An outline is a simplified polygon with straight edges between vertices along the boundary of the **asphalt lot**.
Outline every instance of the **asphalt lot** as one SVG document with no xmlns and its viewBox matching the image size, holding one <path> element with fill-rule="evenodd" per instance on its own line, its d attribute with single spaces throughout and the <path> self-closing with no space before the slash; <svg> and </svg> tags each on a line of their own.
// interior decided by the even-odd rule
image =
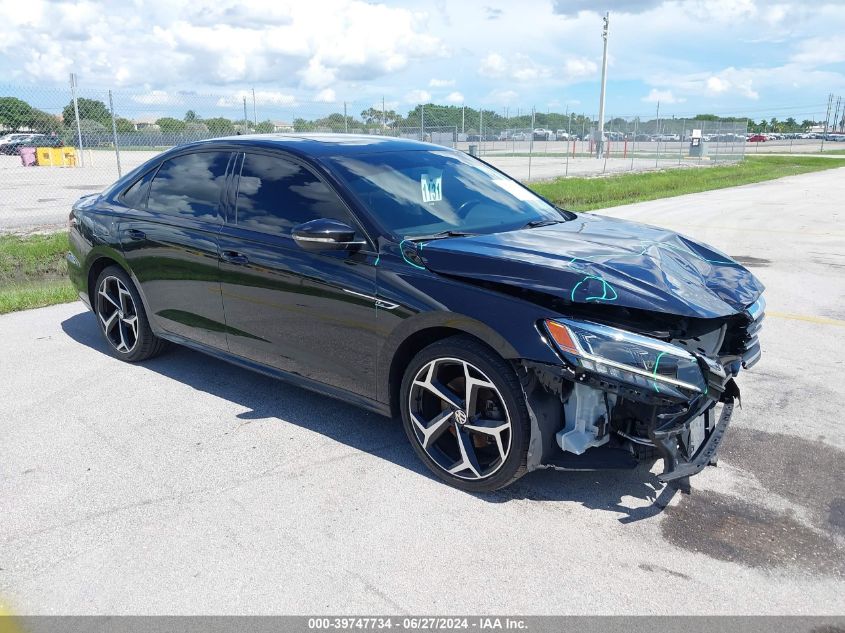
<svg viewBox="0 0 845 633">
<path fill-rule="evenodd" d="M 695 477 L 689 497 L 663 488 L 651 472 L 534 472 L 503 492 L 475 497 L 437 483 L 417 462 L 398 423 L 180 349 L 142 365 L 126 365 L 108 356 L 93 317 L 78 303 L 0 316 L 0 400 L 3 404 L 0 470 L 0 604 L 15 613 L 135 614 L 248 613 L 523 613 L 841 614 L 845 609 L 845 443 L 842 418 L 845 330 L 845 168 L 747 186 L 615 208 L 608 214 L 666 226 L 711 243 L 749 265 L 767 286 L 768 316 L 762 335 L 764 359 L 741 379 L 742 398 L 718 465 Z"/>
</svg>

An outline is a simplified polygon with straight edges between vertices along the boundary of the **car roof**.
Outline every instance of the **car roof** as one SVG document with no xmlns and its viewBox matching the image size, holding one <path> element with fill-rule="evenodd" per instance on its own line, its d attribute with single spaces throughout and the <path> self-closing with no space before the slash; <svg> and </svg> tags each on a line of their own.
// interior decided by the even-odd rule
<svg viewBox="0 0 845 633">
<path fill-rule="evenodd" d="M 235 145 L 247 147 L 283 150 L 292 154 L 308 157 L 315 157 L 345 155 L 357 155 L 399 151 L 444 151 L 450 148 L 411 139 L 361 134 L 319 134 L 315 133 L 295 134 L 276 133 L 278 134 L 260 134 L 231 136 L 205 140 L 181 146 L 174 149 L 200 148 L 206 145 Z"/>
</svg>

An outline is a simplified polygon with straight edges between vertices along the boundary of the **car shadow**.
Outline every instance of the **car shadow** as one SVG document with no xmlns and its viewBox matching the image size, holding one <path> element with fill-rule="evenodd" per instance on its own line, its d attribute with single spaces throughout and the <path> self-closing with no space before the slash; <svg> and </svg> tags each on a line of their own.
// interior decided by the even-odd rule
<svg viewBox="0 0 845 633">
<path fill-rule="evenodd" d="M 254 420 L 273 419 L 303 427 L 351 447 L 380 457 L 419 475 L 435 479 L 411 450 L 400 422 L 239 367 L 174 344 L 164 355 L 142 363 L 144 368 L 199 390 L 238 404 L 248 409 L 236 417 L 247 423 Z M 650 518 L 661 513 L 675 493 L 674 488 L 662 485 L 645 465 L 632 470 L 580 471 L 561 472 L 552 470 L 541 470 L 530 473 L 505 489 L 472 496 L 489 503 L 504 503 L 521 500 L 536 501 L 572 501 L 589 508 L 623 514 L 619 519 L 623 524 Z M 61 323 L 62 330 L 73 340 L 107 356 L 113 357 L 90 312 L 83 312 L 70 317 Z M 635 500 L 633 509 L 623 504 L 629 499 Z"/>
</svg>

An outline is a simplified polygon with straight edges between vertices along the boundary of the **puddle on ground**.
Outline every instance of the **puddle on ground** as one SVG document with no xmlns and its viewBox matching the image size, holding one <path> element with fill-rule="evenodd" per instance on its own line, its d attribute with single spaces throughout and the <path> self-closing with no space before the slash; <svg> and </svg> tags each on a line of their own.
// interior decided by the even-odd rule
<svg viewBox="0 0 845 633">
<path fill-rule="evenodd" d="M 739 427 L 729 427 L 728 433 L 720 449 L 720 458 L 734 466 L 751 472 L 766 489 L 796 504 L 808 509 L 814 524 L 824 530 L 845 535 L 845 452 L 825 443 L 786 435 Z"/>
<path fill-rule="evenodd" d="M 702 553 L 715 559 L 742 564 L 749 567 L 801 567 L 811 572 L 845 578 L 845 557 L 833 539 L 801 524 L 788 513 L 778 513 L 727 495 L 705 490 L 694 490 L 692 494 L 684 497 L 679 505 L 666 508 L 666 517 L 661 525 L 662 535 L 669 543 L 692 552 Z"/>
<path fill-rule="evenodd" d="M 787 435 L 731 426 L 720 450 L 720 458 L 731 465 L 752 473 L 766 490 L 806 509 L 815 526 L 828 534 L 821 533 L 802 523 L 789 511 L 779 512 L 727 495 L 711 491 L 694 489 L 691 495 L 683 497 L 678 505 L 667 508 L 661 527 L 664 538 L 674 545 L 718 559 L 742 564 L 751 567 L 773 567 L 796 566 L 821 574 L 845 577 L 845 552 L 837 543 L 837 536 L 845 533 L 845 467 L 845 452 L 824 443 Z"/>
<path fill-rule="evenodd" d="M 733 256 L 732 254 L 731 258 L 737 262 L 745 266 L 752 267 L 762 267 L 767 266 L 771 264 L 771 260 L 763 258 L 754 257 L 750 256 Z"/>
</svg>

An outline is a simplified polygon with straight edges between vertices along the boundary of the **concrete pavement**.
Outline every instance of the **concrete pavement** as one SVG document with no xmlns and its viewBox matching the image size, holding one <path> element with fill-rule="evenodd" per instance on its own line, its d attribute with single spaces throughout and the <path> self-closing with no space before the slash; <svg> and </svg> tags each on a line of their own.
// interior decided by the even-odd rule
<svg viewBox="0 0 845 633">
<path fill-rule="evenodd" d="M 761 363 L 739 379 L 744 395 L 718 465 L 693 479 L 692 496 L 672 495 L 650 472 L 532 473 L 501 493 L 473 496 L 434 481 L 415 458 L 398 423 L 178 348 L 142 365 L 126 365 L 109 356 L 91 315 L 78 303 L 0 316 L 0 605 L 18 613 L 126 614 L 300 613 L 741 614 L 841 614 L 845 608 L 845 442 L 842 416 L 845 337 L 845 168 L 763 183 L 616 208 L 608 214 L 667 226 L 703 240 L 746 262 L 767 285 L 768 312 Z"/>
</svg>

